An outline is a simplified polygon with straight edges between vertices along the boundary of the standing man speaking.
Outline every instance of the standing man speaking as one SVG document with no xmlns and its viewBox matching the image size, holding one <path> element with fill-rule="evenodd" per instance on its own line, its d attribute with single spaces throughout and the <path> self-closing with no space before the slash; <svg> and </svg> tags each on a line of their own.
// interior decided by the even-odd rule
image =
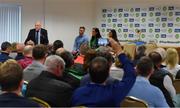
<svg viewBox="0 0 180 108">
<path fill-rule="evenodd" d="M 35 28 L 30 30 L 28 35 L 24 43 L 25 44 L 27 44 L 27 42 L 32 41 L 33 41 L 35 45 L 40 44 L 48 45 L 48 43 L 49 43 L 47 30 L 46 30 L 42 28 L 41 27 L 41 22 L 37 21 L 35 24 Z"/>
</svg>

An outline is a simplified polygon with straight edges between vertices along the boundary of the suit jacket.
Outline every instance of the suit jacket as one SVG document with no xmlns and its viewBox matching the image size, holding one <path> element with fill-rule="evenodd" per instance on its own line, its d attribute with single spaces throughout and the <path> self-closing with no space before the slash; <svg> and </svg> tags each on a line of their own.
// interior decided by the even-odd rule
<svg viewBox="0 0 180 108">
<path fill-rule="evenodd" d="M 41 30 L 40 37 L 40 44 L 48 45 L 49 43 L 47 30 L 46 30 L 42 28 L 41 28 L 40 32 Z M 35 29 L 31 29 L 29 32 L 28 36 L 25 41 L 24 44 L 25 44 L 30 40 L 32 40 L 35 44 L 36 45 L 37 44 L 35 38 L 35 34 L 36 30 Z"/>
<path fill-rule="evenodd" d="M 28 97 L 36 97 L 41 99 L 45 101 L 52 107 L 62 107 L 70 106 L 70 102 L 72 94 L 72 90 L 71 86 L 63 81 L 60 80 L 60 78 L 49 72 L 45 71 L 43 71 L 40 75 L 28 83 L 26 95 Z"/>
<path fill-rule="evenodd" d="M 33 79 L 37 77 L 43 70 L 46 70 L 46 67 L 40 63 L 36 61 L 33 61 L 32 64 L 31 64 L 27 67 L 25 68 L 23 72 L 23 76 L 24 80 L 29 82 Z"/>
<path fill-rule="evenodd" d="M 41 107 L 36 103 L 23 97 L 17 95 L 13 93 L 4 93 L 0 95 L 0 107 Z"/>
</svg>

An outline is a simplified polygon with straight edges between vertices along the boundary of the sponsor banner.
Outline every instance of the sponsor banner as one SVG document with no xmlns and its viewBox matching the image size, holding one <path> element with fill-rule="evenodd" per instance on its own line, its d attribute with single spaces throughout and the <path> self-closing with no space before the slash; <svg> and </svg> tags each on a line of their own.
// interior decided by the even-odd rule
<svg viewBox="0 0 180 108">
<path fill-rule="evenodd" d="M 148 7 L 137 7 L 123 8 L 119 7 L 115 8 L 106 8 L 102 9 L 101 13 L 101 17 L 100 22 L 101 20 L 100 26 L 102 34 L 102 35 L 106 36 L 108 32 L 112 29 L 116 30 L 119 41 L 124 43 L 125 42 L 132 41 L 137 38 L 137 30 L 140 30 L 141 34 L 140 35 L 142 41 L 150 42 L 153 41 L 161 45 L 180 45 L 180 43 L 178 40 L 180 37 L 180 6 L 152 6 Z"/>
</svg>

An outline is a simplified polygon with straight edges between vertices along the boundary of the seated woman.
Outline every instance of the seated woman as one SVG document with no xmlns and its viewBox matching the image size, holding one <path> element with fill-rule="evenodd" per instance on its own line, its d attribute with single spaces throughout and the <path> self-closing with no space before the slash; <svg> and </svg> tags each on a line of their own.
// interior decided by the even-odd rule
<svg viewBox="0 0 180 108">
<path fill-rule="evenodd" d="M 180 69 L 180 65 L 178 64 L 179 60 L 178 54 L 176 49 L 174 48 L 168 48 L 167 51 L 167 55 L 165 60 L 166 62 L 166 67 L 164 69 L 168 71 L 172 74 L 174 79 L 175 79 L 177 73 Z"/>
</svg>

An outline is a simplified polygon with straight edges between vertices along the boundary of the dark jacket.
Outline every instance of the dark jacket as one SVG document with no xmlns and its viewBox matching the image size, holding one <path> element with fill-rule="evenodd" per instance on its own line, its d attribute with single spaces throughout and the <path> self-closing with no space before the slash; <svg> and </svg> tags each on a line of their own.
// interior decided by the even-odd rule
<svg viewBox="0 0 180 108">
<path fill-rule="evenodd" d="M 17 60 L 17 61 L 25 58 L 23 54 L 24 53 L 17 53 L 17 57 L 16 55 L 15 60 Z"/>
<path fill-rule="evenodd" d="M 12 59 L 9 55 L 8 53 L 2 52 L 1 51 L 0 58 L 0 62 L 2 62 L 2 63 L 8 60 L 8 59 Z"/>
<path fill-rule="evenodd" d="M 136 77 L 134 67 L 131 61 L 129 60 L 128 59 L 125 54 L 120 54 L 119 57 L 119 59 L 123 65 L 124 73 L 124 75 L 122 81 L 115 81 L 114 83 L 107 85 L 103 85 L 94 83 L 90 83 L 86 85 L 75 90 L 75 91 L 72 97 L 72 106 L 78 106 L 95 107 L 109 107 L 120 106 L 121 101 L 125 98 L 131 89 L 136 79 Z"/>
<path fill-rule="evenodd" d="M 40 39 L 40 43 L 46 45 L 50 44 L 49 43 L 47 30 L 41 28 Z M 37 44 L 35 38 L 35 34 L 36 30 L 35 29 L 31 29 L 29 32 L 28 36 L 25 41 L 24 44 L 25 44 L 30 40 L 32 40 L 35 44 L 36 45 Z"/>
<path fill-rule="evenodd" d="M 52 107 L 69 106 L 70 106 L 70 101 L 72 93 L 72 89 L 70 85 L 60 80 L 59 77 L 58 77 L 51 73 L 46 71 L 43 71 L 40 75 L 28 83 L 26 95 L 28 97 L 36 97 L 41 99 L 47 102 Z"/>
<path fill-rule="evenodd" d="M 163 93 L 166 100 L 166 101 L 170 107 L 174 107 L 174 105 L 171 97 L 169 93 L 166 88 L 165 88 L 163 83 L 164 79 L 165 76 L 168 75 L 170 76 L 169 73 L 168 73 L 161 69 L 156 69 L 152 75 L 151 75 L 150 79 L 149 79 L 151 84 L 159 88 Z"/>
<path fill-rule="evenodd" d="M 1 94 L 0 97 L 0 107 L 41 107 L 36 103 L 23 97 L 17 95 L 13 93 L 3 93 L 5 94 Z"/>
</svg>

